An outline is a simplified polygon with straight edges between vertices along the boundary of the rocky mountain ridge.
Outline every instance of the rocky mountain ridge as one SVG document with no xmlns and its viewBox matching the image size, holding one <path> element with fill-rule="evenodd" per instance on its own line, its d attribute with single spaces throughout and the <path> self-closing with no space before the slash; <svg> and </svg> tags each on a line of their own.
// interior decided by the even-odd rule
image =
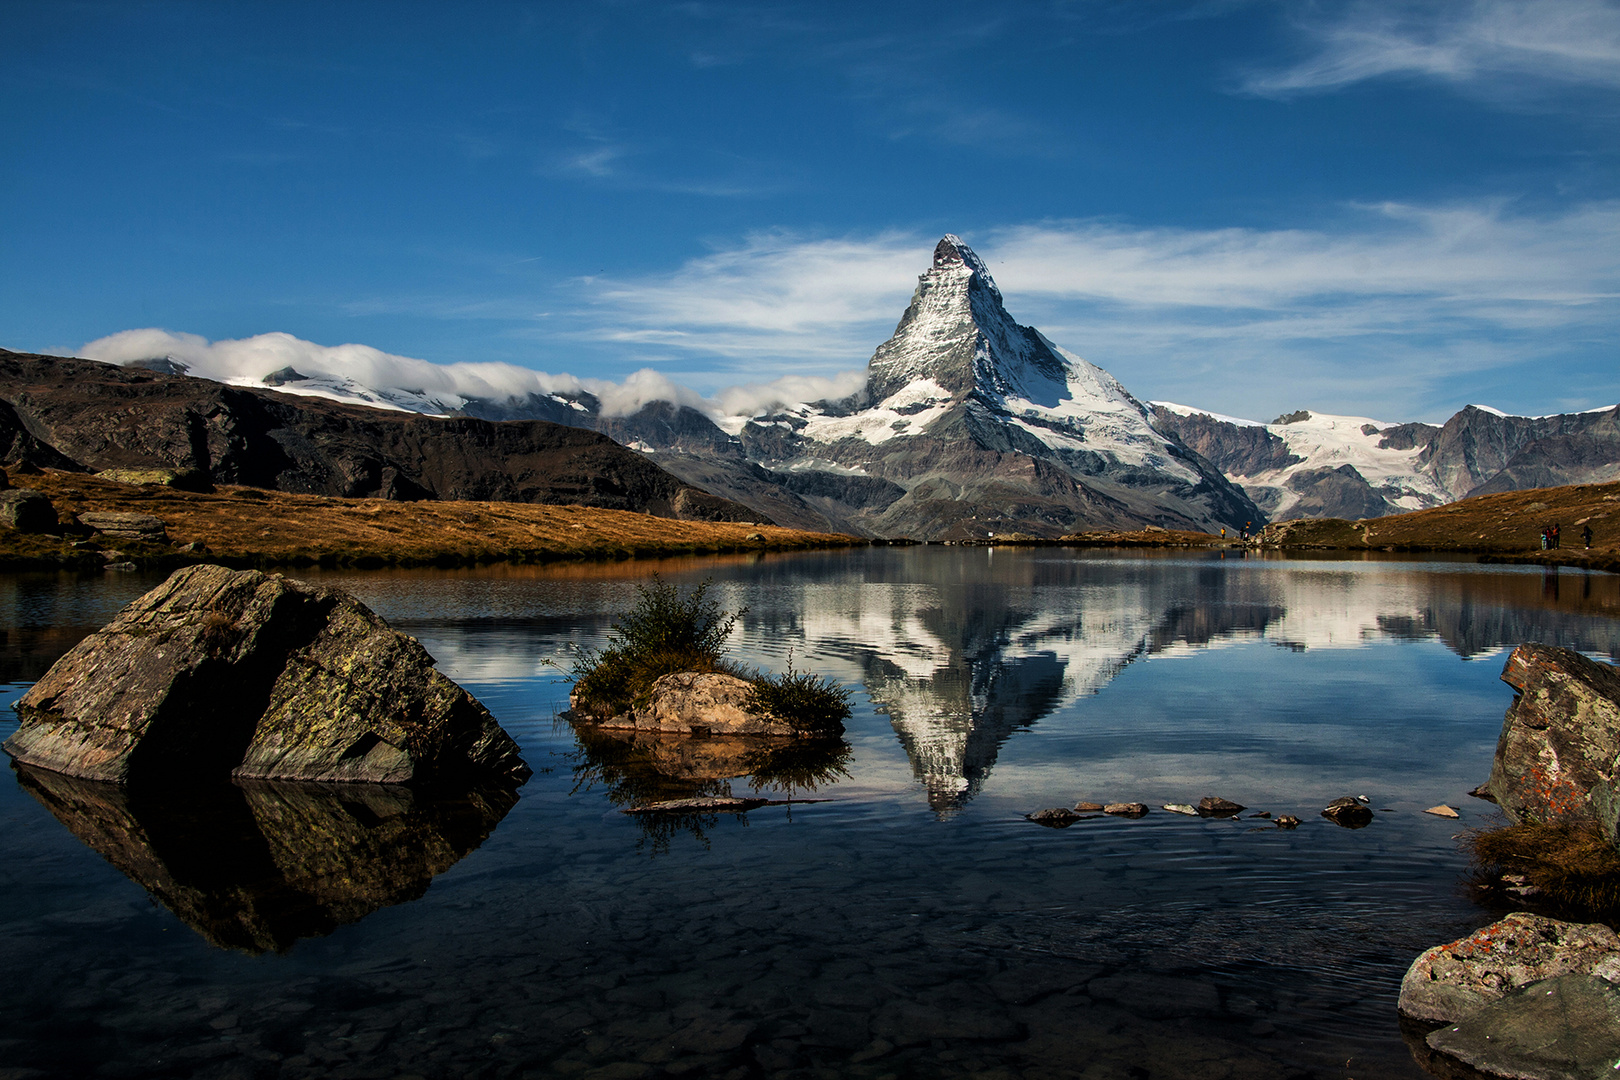
<svg viewBox="0 0 1620 1080">
<path fill-rule="evenodd" d="M 1300 410 L 1266 424 L 1216 415 L 1173 403 L 1155 402 L 1154 424 L 1206 457 L 1246 491 L 1271 520 L 1326 517 L 1366 519 L 1433 507 L 1477 495 L 1620 480 L 1620 406 L 1578 413 L 1523 418 L 1470 404 L 1441 425 L 1414 423 L 1392 424 L 1361 417 L 1335 416 Z"/>
<path fill-rule="evenodd" d="M 143 367 L 116 367 L 94 361 L 0 351 L 0 464 L 81 472 L 114 469 L 166 469 L 192 485 L 237 484 L 307 494 L 403 500 L 446 499 L 568 504 L 645 512 L 688 520 L 759 521 L 759 512 L 696 489 L 599 433 L 540 420 L 494 423 L 470 417 L 442 418 L 235 387 Z"/>
</svg>

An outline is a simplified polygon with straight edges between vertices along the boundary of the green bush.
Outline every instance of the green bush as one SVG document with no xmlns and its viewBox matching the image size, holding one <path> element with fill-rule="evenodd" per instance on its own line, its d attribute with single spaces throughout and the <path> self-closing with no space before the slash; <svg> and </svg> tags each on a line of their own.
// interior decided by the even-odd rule
<svg viewBox="0 0 1620 1080">
<path fill-rule="evenodd" d="M 750 708 L 790 724 L 799 735 L 811 737 L 836 737 L 843 733 L 843 723 L 850 715 L 850 690 L 820 676 L 794 670 L 790 653 L 786 672 L 778 676 L 761 675 L 754 680 L 754 689 L 749 704 Z"/>
<path fill-rule="evenodd" d="M 573 666 L 575 707 L 589 716 L 605 720 L 643 702 L 653 683 L 663 675 L 688 671 L 743 674 L 723 659 L 724 644 L 746 609 L 733 613 L 722 611 L 718 602 L 707 595 L 713 582 L 706 580 L 686 594 L 655 574 L 647 585 L 637 585 L 637 606 L 610 629 L 606 648 L 581 652 Z"/>
</svg>

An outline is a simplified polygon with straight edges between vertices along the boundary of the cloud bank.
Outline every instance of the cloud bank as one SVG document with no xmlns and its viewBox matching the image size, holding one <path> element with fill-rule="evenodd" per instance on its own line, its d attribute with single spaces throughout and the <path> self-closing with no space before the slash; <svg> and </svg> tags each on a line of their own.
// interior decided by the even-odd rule
<svg viewBox="0 0 1620 1080">
<path fill-rule="evenodd" d="M 505 363 L 438 364 L 357 344 L 325 346 L 277 331 L 242 339 L 211 341 L 198 335 L 146 328 L 123 331 L 85 344 L 81 356 L 114 364 L 165 358 L 187 366 L 188 374 L 234 385 L 264 386 L 264 377 L 287 367 L 320 384 L 324 397 L 353 388 L 383 391 L 382 399 L 371 403 L 422 411 L 451 411 L 476 398 L 503 401 L 537 396 L 590 394 L 598 398 L 604 415 L 625 416 L 656 400 L 691 406 L 715 418 L 756 414 L 767 409 L 851 393 L 864 382 L 864 372 L 847 372 L 831 377 L 791 375 L 773 381 L 734 386 L 711 400 L 651 369 L 639 370 L 620 381 L 552 374 Z M 294 393 L 307 389 L 295 383 L 276 388 Z"/>
</svg>

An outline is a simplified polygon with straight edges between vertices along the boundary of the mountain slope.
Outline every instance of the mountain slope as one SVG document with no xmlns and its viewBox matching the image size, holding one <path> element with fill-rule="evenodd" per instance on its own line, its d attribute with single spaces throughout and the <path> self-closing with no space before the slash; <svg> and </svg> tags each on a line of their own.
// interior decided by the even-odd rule
<svg viewBox="0 0 1620 1080">
<path fill-rule="evenodd" d="M 440 418 L 246 389 L 159 371 L 0 350 L 0 463 L 85 471 L 122 467 L 170 469 L 206 482 L 239 484 L 307 494 L 411 500 L 442 499 L 568 504 L 637 511 L 691 520 L 757 520 L 758 512 L 699 491 L 599 433 L 537 420 L 497 423 L 470 418 Z"/>
</svg>

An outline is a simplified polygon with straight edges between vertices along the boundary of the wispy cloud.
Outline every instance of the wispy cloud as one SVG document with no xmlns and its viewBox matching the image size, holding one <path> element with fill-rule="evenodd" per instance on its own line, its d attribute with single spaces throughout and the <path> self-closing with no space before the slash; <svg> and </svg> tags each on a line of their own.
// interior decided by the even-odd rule
<svg viewBox="0 0 1620 1080">
<path fill-rule="evenodd" d="M 1351 208 L 1338 230 L 1300 230 L 1135 228 L 1108 221 L 1051 222 L 998 229 L 968 239 L 987 259 L 1016 317 L 1107 368 L 1144 396 L 1198 400 L 1227 412 L 1263 412 L 1282 400 L 1402 417 L 1449 406 L 1448 394 L 1466 393 L 1467 372 L 1485 372 L 1610 339 L 1620 325 L 1620 202 L 1592 203 L 1555 215 L 1514 214 L 1512 204 L 1499 201 L 1441 206 L 1385 205 Z M 713 381 L 740 371 L 849 370 L 889 334 L 937 237 L 910 232 L 820 240 L 785 233 L 753 236 L 737 247 L 698 257 L 667 277 L 590 282 L 587 337 L 637 347 L 643 355 L 709 365 Z M 1596 380 L 1600 396 L 1620 398 L 1619 376 Z"/>
<path fill-rule="evenodd" d="M 1507 92 L 1504 76 L 1520 84 L 1576 85 L 1611 90 L 1620 87 L 1620 6 L 1608 0 L 1386 0 L 1356 3 L 1323 17 L 1314 7 L 1296 23 L 1313 48 L 1311 54 L 1284 69 L 1251 73 L 1243 82 L 1245 90 L 1270 97 L 1331 90 L 1362 81 L 1395 76 L 1422 77 L 1475 86 L 1492 95 Z"/>
</svg>

